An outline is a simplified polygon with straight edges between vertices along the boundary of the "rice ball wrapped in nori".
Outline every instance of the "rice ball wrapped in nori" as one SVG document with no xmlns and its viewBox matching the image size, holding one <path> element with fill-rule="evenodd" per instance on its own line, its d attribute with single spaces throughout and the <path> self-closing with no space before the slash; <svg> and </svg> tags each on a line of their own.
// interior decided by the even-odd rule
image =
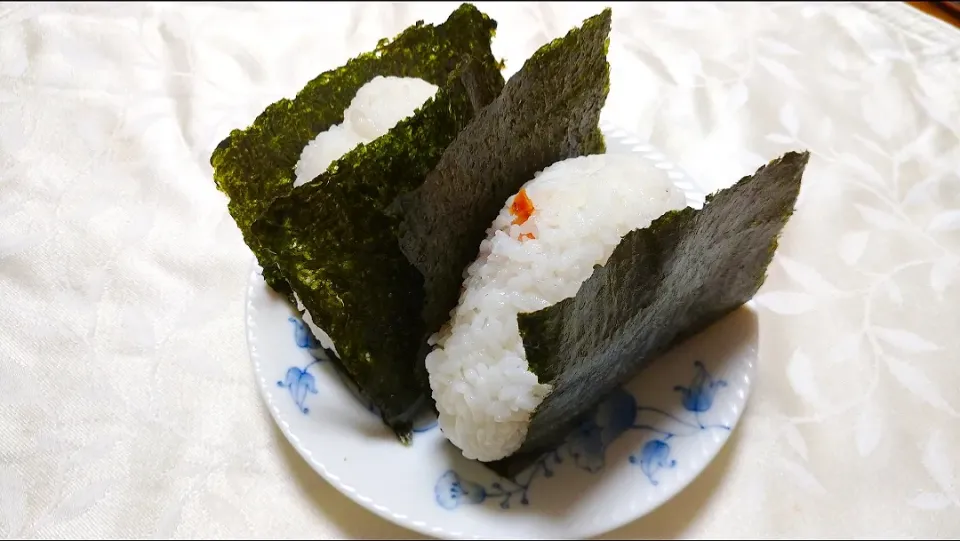
<svg viewBox="0 0 960 541">
<path fill-rule="evenodd" d="M 497 65 L 466 58 L 446 84 L 413 115 L 400 121 L 383 136 L 351 150 L 313 180 L 276 199 L 250 228 L 264 252 L 270 255 L 291 288 L 306 324 L 325 347 L 332 350 L 345 372 L 403 440 L 407 439 L 425 394 L 413 372 L 423 332 L 420 310 L 423 287 L 422 279 L 401 254 L 393 232 L 396 220 L 386 210 L 397 196 L 419 185 L 457 134 L 502 88 L 503 80 Z"/>
<path fill-rule="evenodd" d="M 353 58 L 341 67 L 324 72 L 306 84 L 293 99 L 283 99 L 267 107 L 247 129 L 233 131 L 213 151 L 210 162 L 214 169 L 213 177 L 218 189 L 229 197 L 228 209 L 263 269 L 264 278 L 271 287 L 288 295 L 290 290 L 275 263 L 273 254 L 262 249 L 250 227 L 275 199 L 291 192 L 298 175 L 296 170 L 305 147 L 320 134 L 333 129 L 336 148 L 329 152 L 331 159 L 356 146 L 350 142 L 350 133 L 341 133 L 344 114 L 364 86 L 378 76 L 419 79 L 435 87 L 443 86 L 465 57 L 472 57 L 484 64 L 501 66 L 493 57 L 490 47 L 497 23 L 470 4 L 460 5 L 441 25 L 430 25 L 419 21 L 390 40 L 384 39 L 371 51 Z M 312 172 L 301 168 L 301 177 Z"/>
<path fill-rule="evenodd" d="M 710 197 L 702 209 L 685 208 L 670 190 L 662 171 L 636 166 L 632 175 L 627 157 L 600 156 L 564 161 L 549 167 L 509 201 L 480 247 L 480 256 L 468 271 L 460 301 L 451 320 L 432 341 L 437 345 L 425 361 L 444 434 L 468 456 L 483 461 L 500 474 L 513 477 L 544 452 L 556 446 L 611 392 L 639 373 L 648 363 L 684 339 L 694 335 L 748 301 L 762 285 L 779 236 L 793 210 L 809 154 L 791 152 Z M 590 196 L 576 195 L 581 185 L 596 190 Z M 639 196 L 623 191 L 635 183 Z"/>
<path fill-rule="evenodd" d="M 308 183 L 323 173 L 329 166 L 358 145 L 368 144 L 386 134 L 402 120 L 411 116 L 429 99 L 436 94 L 438 87 L 420 79 L 409 77 L 386 77 L 378 75 L 362 86 L 344 112 L 344 121 L 319 134 L 305 146 L 295 167 L 294 188 Z M 294 290 L 292 294 L 298 311 L 302 312 L 302 319 L 323 348 L 339 356 L 335 344 L 327 333 L 316 324 L 311 314 Z M 502 85 L 502 81 L 492 77 L 488 95 L 492 97 Z"/>
<path fill-rule="evenodd" d="M 480 245 L 479 258 L 467 269 L 463 293 L 449 323 L 430 341 L 437 345 L 425 360 L 439 415 L 439 423 L 446 437 L 461 449 L 465 457 L 485 461 L 498 460 L 516 451 L 523 442 L 530 417 L 553 388 L 543 368 L 528 365 L 517 321 L 518 314 L 538 311 L 575 295 L 581 284 L 591 276 L 595 265 L 604 265 L 626 232 L 647 226 L 666 211 L 683 208 L 686 201 L 683 191 L 673 185 L 665 171 L 653 167 L 648 160 L 633 154 L 601 154 L 565 160 L 546 168 L 508 200 Z"/>
</svg>

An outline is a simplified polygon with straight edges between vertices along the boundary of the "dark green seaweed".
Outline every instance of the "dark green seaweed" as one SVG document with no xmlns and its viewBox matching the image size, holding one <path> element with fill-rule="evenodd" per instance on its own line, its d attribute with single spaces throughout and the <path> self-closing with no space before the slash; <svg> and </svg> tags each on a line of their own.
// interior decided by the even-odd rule
<svg viewBox="0 0 960 541">
<path fill-rule="evenodd" d="M 391 41 L 381 40 L 373 51 L 355 57 L 339 68 L 325 72 L 312 80 L 292 99 L 284 99 L 272 104 L 245 130 L 234 130 L 214 150 L 210 160 L 214 170 L 214 180 L 219 189 L 229 197 L 229 211 L 243 234 L 245 241 L 257 257 L 268 285 L 288 295 L 289 290 L 270 255 L 260 249 L 258 240 L 251 233 L 251 225 L 273 200 L 290 192 L 295 178 L 294 168 L 305 145 L 320 133 L 343 121 L 343 113 L 359 89 L 376 76 L 416 77 L 441 87 L 465 55 L 473 56 L 484 63 L 497 64 L 490 49 L 497 23 L 470 4 L 463 4 L 440 25 L 426 25 L 421 21 L 403 31 Z"/>
<path fill-rule="evenodd" d="M 397 245 L 398 217 L 386 214 L 386 208 L 401 194 L 417 188 L 440 159 L 445 148 L 480 110 L 498 95 L 504 84 L 498 63 L 468 58 L 451 76 L 448 82 L 412 116 L 403 120 L 381 138 L 348 152 L 317 178 L 276 199 L 253 224 L 252 231 L 318 325 L 333 339 L 342 367 L 379 410 L 386 423 L 404 440 L 410 435 L 411 421 L 424 396 L 414 371 L 424 330 L 420 314 L 423 298 L 423 281 L 418 271 L 409 264 Z"/>
<path fill-rule="evenodd" d="M 604 267 L 598 266 L 574 297 L 537 312 L 518 316 L 528 362 L 541 368 L 540 377 L 555 386 L 533 415 L 525 441 L 517 453 L 489 466 L 502 475 L 513 476 L 544 452 L 558 445 L 608 394 L 631 379 L 658 356 L 722 318 L 752 298 L 765 280 L 766 270 L 776 250 L 778 238 L 793 211 L 810 153 L 791 152 L 708 198 L 703 210 L 686 209 L 665 214 L 645 229 L 635 230 L 624 237 Z"/>
<path fill-rule="evenodd" d="M 604 152 L 604 140 L 598 128 L 599 115 L 609 89 L 609 67 L 606 57 L 612 10 L 606 9 L 576 29 L 540 48 L 506 84 L 501 94 L 452 143 L 421 187 L 398 200 L 402 218 L 400 247 L 425 278 L 426 302 L 423 313 L 427 333 L 434 333 L 446 322 L 459 297 L 463 271 L 475 258 L 486 231 L 506 200 L 537 172 L 558 161 L 583 155 Z M 420 374 L 425 386 L 426 372 L 421 363 Z M 421 359 L 428 349 L 424 340 Z"/>
</svg>

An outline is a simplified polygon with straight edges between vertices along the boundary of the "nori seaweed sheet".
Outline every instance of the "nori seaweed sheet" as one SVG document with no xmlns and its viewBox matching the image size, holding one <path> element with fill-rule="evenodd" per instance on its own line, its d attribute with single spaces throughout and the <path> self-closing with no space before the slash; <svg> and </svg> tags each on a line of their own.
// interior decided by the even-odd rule
<svg viewBox="0 0 960 541">
<path fill-rule="evenodd" d="M 391 41 L 381 40 L 373 51 L 355 57 L 339 68 L 325 72 L 308 82 L 294 99 L 282 99 L 268 106 L 246 130 L 234 130 L 213 151 L 210 162 L 214 170 L 213 178 L 218 188 L 229 197 L 229 211 L 243 234 L 246 243 L 256 255 L 268 285 L 289 296 L 289 290 L 269 254 L 260 249 L 258 240 L 251 234 L 250 226 L 274 199 L 290 192 L 295 178 L 294 168 L 305 145 L 320 133 L 343 121 L 343 113 L 359 89 L 376 76 L 416 77 L 441 87 L 465 55 L 470 55 L 485 63 L 496 64 L 490 48 L 497 23 L 470 4 L 464 3 L 440 25 L 426 25 L 421 21 L 403 31 Z"/>
<path fill-rule="evenodd" d="M 403 218 L 399 240 L 402 251 L 424 276 L 427 297 L 423 313 L 427 334 L 433 334 L 447 321 L 459 298 L 464 269 L 475 259 L 486 231 L 506 200 L 539 171 L 560 160 L 604 152 L 604 142 L 598 126 L 600 112 L 609 91 L 609 65 L 606 58 L 612 14 L 609 8 L 586 20 L 582 26 L 540 48 L 507 82 L 501 94 L 458 137 L 420 188 L 398 199 L 399 212 Z M 428 386 L 426 368 L 420 363 L 419 369 L 422 385 Z M 422 361 L 429 349 L 424 340 L 420 356 Z"/>
<path fill-rule="evenodd" d="M 765 280 L 766 270 L 776 250 L 779 234 L 792 214 L 809 154 L 790 152 L 730 187 L 708 197 L 703 210 L 686 209 L 665 214 L 645 229 L 634 230 L 624 237 L 604 267 L 598 266 L 575 296 L 538 312 L 519 315 L 518 321 L 528 361 L 541 368 L 541 381 L 547 380 L 555 387 L 535 411 L 521 449 L 508 458 L 487 465 L 497 472 L 511 478 L 544 452 L 556 447 L 608 394 L 631 379 L 658 356 L 727 315 L 752 298 Z"/>
<path fill-rule="evenodd" d="M 406 260 L 397 243 L 398 218 L 384 212 L 397 196 L 419 186 L 457 134 L 502 90 L 504 83 L 498 63 L 469 58 L 452 74 L 448 82 L 412 116 L 401 121 L 384 136 L 348 152 L 317 178 L 276 199 L 252 226 L 252 231 L 315 321 L 333 340 L 343 368 L 380 412 L 384 420 L 406 442 L 411 430 L 411 421 L 425 397 L 414 370 L 424 330 L 420 314 L 423 298 L 423 281 L 418 271 Z"/>
</svg>

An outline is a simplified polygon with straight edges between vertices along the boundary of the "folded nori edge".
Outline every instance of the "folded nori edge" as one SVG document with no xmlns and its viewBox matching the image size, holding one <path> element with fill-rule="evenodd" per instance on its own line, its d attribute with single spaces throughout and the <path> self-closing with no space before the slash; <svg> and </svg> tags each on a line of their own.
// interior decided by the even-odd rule
<svg viewBox="0 0 960 541">
<path fill-rule="evenodd" d="M 418 21 L 391 40 L 381 40 L 373 51 L 355 57 L 339 68 L 322 73 L 306 84 L 294 99 L 283 99 L 269 105 L 246 130 L 234 130 L 213 151 L 210 162 L 214 169 L 213 177 L 218 188 L 229 197 L 229 211 L 263 269 L 264 278 L 271 287 L 289 296 L 290 290 L 269 254 L 260 249 L 258 241 L 250 230 L 252 224 L 274 199 L 290 192 L 296 177 L 294 168 L 304 147 L 320 133 L 343 121 L 343 113 L 359 89 L 376 76 L 416 77 L 441 87 L 465 55 L 473 56 L 484 63 L 497 64 L 491 52 L 491 42 L 496 29 L 496 22 L 467 2 L 452 13 L 443 24 L 435 26 Z"/>
<path fill-rule="evenodd" d="M 459 298 L 464 269 L 475 259 L 487 229 L 499 212 L 505 200 L 538 172 L 555 162 L 584 155 L 604 152 L 604 142 L 598 126 L 600 112 L 609 91 L 609 65 L 606 58 L 612 14 L 608 7 L 576 29 L 540 48 L 507 82 L 501 94 L 458 137 L 447 149 L 436 168 L 417 190 L 398 199 L 396 211 L 403 217 L 399 240 L 402 251 L 424 276 L 427 297 L 423 315 L 428 335 L 437 331 L 448 319 Z M 426 370 L 421 361 L 419 367 L 422 385 L 429 389 Z M 422 361 L 429 349 L 425 339 L 420 356 Z"/>
<path fill-rule="evenodd" d="M 605 265 L 597 267 L 575 296 L 537 312 L 519 315 L 518 321 L 528 361 L 540 368 L 541 381 L 549 381 L 554 387 L 532 416 L 526 439 L 515 455 L 487 465 L 501 475 L 512 477 L 545 452 L 560 444 L 608 394 L 634 377 L 655 358 L 714 323 L 752 298 L 764 281 L 781 232 L 793 211 L 810 153 L 789 152 L 741 180 L 734 186 L 711 195 L 701 210 L 689 208 L 665 214 L 647 228 L 633 231 L 625 236 Z"/>
<path fill-rule="evenodd" d="M 412 116 L 402 120 L 383 137 L 349 151 L 317 178 L 276 199 L 254 223 L 251 229 L 316 323 L 333 339 L 341 366 L 379 410 L 385 422 L 406 442 L 410 434 L 411 422 L 425 396 L 415 373 L 417 356 L 424 333 L 420 312 L 423 301 L 423 279 L 400 252 L 396 235 L 399 219 L 384 212 L 398 195 L 418 187 L 456 136 L 503 89 L 504 81 L 498 63 L 469 58 L 451 76 L 448 82 Z"/>
</svg>

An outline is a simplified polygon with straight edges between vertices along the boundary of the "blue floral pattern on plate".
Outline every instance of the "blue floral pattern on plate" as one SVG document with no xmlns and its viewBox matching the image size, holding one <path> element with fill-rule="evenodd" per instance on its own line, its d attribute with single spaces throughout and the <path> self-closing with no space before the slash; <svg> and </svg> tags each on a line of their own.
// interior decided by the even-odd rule
<svg viewBox="0 0 960 541">
<path fill-rule="evenodd" d="M 651 484 L 655 486 L 659 484 L 658 475 L 662 470 L 673 468 L 678 464 L 672 456 L 671 441 L 677 438 L 693 436 L 707 430 L 731 430 L 727 425 L 702 423 L 700 416 L 712 408 L 716 394 L 727 385 L 726 381 L 713 377 L 700 360 L 693 362 L 694 376 L 687 386 L 676 385 L 673 390 L 680 394 L 680 404 L 688 415 L 682 417 L 657 408 L 639 406 L 634 396 L 626 390 L 618 389 L 599 406 L 590 420 L 584 423 L 555 451 L 545 454 L 529 468 L 511 480 L 503 479 L 486 485 L 464 478 L 453 470 L 446 471 L 438 480 L 434 489 L 436 502 L 442 507 L 451 510 L 465 504 L 481 504 L 488 501 L 498 501 L 501 509 L 510 509 L 513 504 L 529 505 L 529 488 L 536 479 L 553 477 L 555 467 L 569 458 L 576 468 L 595 474 L 604 468 L 608 446 L 625 433 L 632 430 L 646 431 L 651 436 L 639 449 L 628 457 L 629 462 L 639 467 Z"/>
<path fill-rule="evenodd" d="M 311 369 L 329 361 L 327 352 L 323 348 L 300 318 L 289 316 L 288 321 L 293 325 L 293 335 L 294 341 L 298 348 L 308 351 L 313 359 L 303 366 L 292 366 L 288 368 L 283 379 L 277 381 L 277 386 L 288 390 L 295 404 L 303 414 L 308 414 L 310 410 L 306 403 L 308 397 L 312 394 L 318 394 L 315 375 L 310 373 Z M 333 369 L 365 409 L 379 417 L 379 411 L 372 402 L 362 395 L 353 383 L 338 369 Z M 427 432 L 438 426 L 435 416 L 425 419 L 418 419 L 414 424 L 413 433 L 419 433 Z"/>
<path fill-rule="evenodd" d="M 629 455 L 628 461 L 639 468 L 654 487 L 659 484 L 658 475 L 663 470 L 676 467 L 677 461 L 672 455 L 671 443 L 675 438 L 692 436 L 707 430 L 731 430 L 728 425 L 702 423 L 701 415 L 712 408 L 716 394 L 727 386 L 727 381 L 713 377 L 700 360 L 693 362 L 694 374 L 687 386 L 677 385 L 672 389 L 678 393 L 681 407 L 688 415 L 681 417 L 658 408 L 639 406 L 634 395 L 623 389 L 618 389 L 599 405 L 591 419 L 579 426 L 558 449 L 544 455 L 526 470 L 513 479 L 502 479 L 485 485 L 463 477 L 453 470 L 448 470 L 439 478 L 434 489 L 436 502 L 445 509 L 453 509 L 465 504 L 480 504 L 495 500 L 503 510 L 516 504 L 529 505 L 529 489 L 537 478 L 552 478 L 556 467 L 568 460 L 577 468 L 590 473 L 598 473 L 605 467 L 607 448 L 627 431 L 636 430 L 647 432 L 650 436 L 637 451 Z M 288 390 L 293 402 L 304 415 L 311 411 L 306 403 L 309 396 L 318 393 L 315 374 L 310 371 L 328 360 L 327 354 L 300 318 L 290 316 L 287 320 L 293 325 L 293 338 L 297 347 L 310 353 L 311 361 L 301 366 L 290 366 L 277 385 Z M 368 411 L 379 417 L 378 411 L 338 369 L 334 369 L 355 396 Z M 414 433 L 428 432 L 438 426 L 434 416 L 414 427 Z"/>
<path fill-rule="evenodd" d="M 300 411 L 305 414 L 309 413 L 309 409 L 306 405 L 306 401 L 309 395 L 318 393 L 315 376 L 309 372 L 311 368 L 325 361 L 326 357 L 319 343 L 299 318 L 289 317 L 288 320 L 293 326 L 294 341 L 298 348 L 309 351 L 313 360 L 302 367 L 294 366 L 288 368 L 283 379 L 276 382 L 279 387 L 288 389 L 292 399 Z"/>
</svg>

